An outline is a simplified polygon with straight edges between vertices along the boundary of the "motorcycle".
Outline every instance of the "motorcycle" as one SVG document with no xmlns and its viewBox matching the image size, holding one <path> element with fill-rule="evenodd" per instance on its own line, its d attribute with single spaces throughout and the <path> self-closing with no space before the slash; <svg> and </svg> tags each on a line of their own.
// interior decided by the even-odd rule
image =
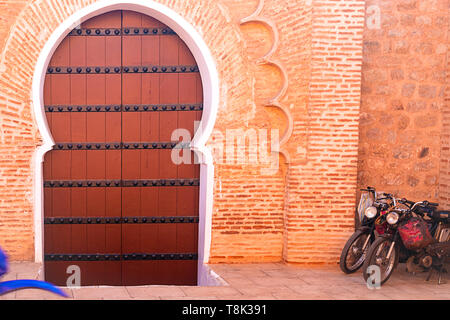
<svg viewBox="0 0 450 320">
<path fill-rule="evenodd" d="M 390 277 L 397 266 L 401 257 L 402 262 L 412 263 L 416 261 L 421 267 L 438 269 L 440 273 L 439 276 L 439 284 L 443 267 L 443 262 L 449 256 L 450 250 L 450 245 L 449 238 L 450 234 L 449 215 L 449 211 L 436 211 L 438 203 L 431 203 L 427 201 L 413 202 L 402 198 L 399 203 L 403 204 L 408 208 L 401 208 L 397 206 L 392 207 L 389 212 L 379 217 L 379 223 L 383 223 L 386 227 L 384 234 L 380 235 L 371 245 L 368 251 L 367 256 L 363 264 L 363 275 L 366 282 L 371 275 L 371 266 L 378 266 L 380 273 L 380 285 L 384 284 Z M 429 217 L 429 223 L 425 222 L 424 215 Z M 431 212 L 431 217 L 428 216 Z"/>
<path fill-rule="evenodd" d="M 373 198 L 373 202 L 369 205 L 361 208 L 362 199 L 360 202 L 359 210 L 364 212 L 361 219 L 360 217 L 361 224 L 347 241 L 341 253 L 340 260 L 340 268 L 344 273 L 349 274 L 356 272 L 363 264 L 370 244 L 374 241 L 378 233 L 383 233 L 383 227 L 376 224 L 377 218 L 391 207 L 396 205 L 396 200 L 393 195 L 385 193 L 377 194 L 376 189 L 372 187 L 368 187 L 360 190 L 368 193 L 368 196 Z"/>
<path fill-rule="evenodd" d="M 427 223 L 429 231 L 433 238 L 429 245 L 417 249 L 415 254 L 410 257 L 409 258 L 406 263 L 407 271 L 413 273 L 430 271 L 426 280 L 429 281 L 434 271 L 438 273 L 438 284 L 441 284 L 442 273 L 446 271 L 444 267 L 446 261 L 450 256 L 450 219 L 449 217 L 450 211 L 437 211 L 435 206 L 432 211 L 425 211 L 421 217 Z M 411 223 L 403 234 L 406 242 L 409 239 L 408 234 L 415 229 L 413 224 Z"/>
</svg>

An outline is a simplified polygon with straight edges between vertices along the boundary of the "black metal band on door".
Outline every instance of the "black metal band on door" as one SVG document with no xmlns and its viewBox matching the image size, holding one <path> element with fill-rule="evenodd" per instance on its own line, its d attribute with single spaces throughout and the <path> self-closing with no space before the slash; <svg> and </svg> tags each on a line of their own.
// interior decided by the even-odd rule
<svg viewBox="0 0 450 320">
<path fill-rule="evenodd" d="M 134 28 L 77 28 L 73 30 L 69 33 L 69 36 L 120 36 L 125 35 L 129 36 L 134 35 L 139 36 L 146 35 L 150 36 L 165 35 L 175 35 L 175 32 L 169 28 L 139 28 Z"/>
<path fill-rule="evenodd" d="M 198 260 L 198 253 L 140 253 L 120 254 L 116 254 L 112 253 L 110 254 L 47 254 L 43 257 L 45 261 L 109 261 L 132 260 Z"/>
<path fill-rule="evenodd" d="M 80 143 L 73 142 L 69 143 L 58 143 L 53 146 L 53 150 L 110 150 L 133 149 L 190 149 L 190 143 L 166 142 L 146 142 L 132 143 L 134 142 L 126 143 L 121 142 L 99 143 Z"/>
<path fill-rule="evenodd" d="M 49 67 L 47 70 L 47 74 L 103 74 L 140 73 L 168 73 L 166 74 L 175 73 L 195 73 L 199 72 L 198 66 L 194 65 L 180 65 L 162 66 L 151 65 L 147 66 L 127 66 L 123 67 L 117 66 L 90 66 L 86 67 L 76 66 L 61 66 Z"/>
<path fill-rule="evenodd" d="M 174 186 L 179 187 L 199 186 L 199 179 L 156 179 L 152 180 L 87 180 L 65 181 L 44 181 L 44 188 L 71 188 L 84 187 L 82 188 L 91 187 L 159 187 L 163 186 L 168 187 Z"/>
<path fill-rule="evenodd" d="M 198 216 L 153 216 L 145 217 L 142 216 L 138 217 L 60 217 L 44 218 L 44 224 L 124 224 L 131 223 L 129 224 L 158 223 L 198 223 L 199 221 Z"/>
<path fill-rule="evenodd" d="M 158 105 L 92 105 L 57 105 L 53 106 L 49 105 L 45 106 L 45 111 L 48 112 L 146 112 L 151 111 L 155 112 L 170 111 L 203 111 L 203 104 L 160 104 Z"/>
</svg>

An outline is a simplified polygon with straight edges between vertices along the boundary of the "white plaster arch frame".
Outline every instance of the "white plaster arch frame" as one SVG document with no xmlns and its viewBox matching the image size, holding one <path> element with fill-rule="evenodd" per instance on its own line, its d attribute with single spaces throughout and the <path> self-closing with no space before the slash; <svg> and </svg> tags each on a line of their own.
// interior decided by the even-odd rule
<svg viewBox="0 0 450 320">
<path fill-rule="evenodd" d="M 34 155 L 35 174 L 34 179 L 34 200 L 35 262 L 43 263 L 43 165 L 44 155 L 53 148 L 54 142 L 46 120 L 43 97 L 43 91 L 46 72 L 50 60 L 58 46 L 71 30 L 80 23 L 100 14 L 115 10 L 132 10 L 151 16 L 167 25 L 178 34 L 192 52 L 200 71 L 203 87 L 203 98 L 204 108 L 200 127 L 193 138 L 190 146 L 197 154 L 200 160 L 199 221 L 198 256 L 198 286 L 208 283 L 209 268 L 205 265 L 209 259 L 211 236 L 211 227 L 213 200 L 214 168 L 212 154 L 206 146 L 207 141 L 212 132 L 215 123 L 219 102 L 219 80 L 215 62 L 208 47 L 194 27 L 176 12 L 166 6 L 150 0 L 101 0 L 78 11 L 67 19 L 53 32 L 40 54 L 35 69 L 32 87 L 33 109 L 38 128 L 43 139 L 43 145 L 38 147 Z"/>
</svg>

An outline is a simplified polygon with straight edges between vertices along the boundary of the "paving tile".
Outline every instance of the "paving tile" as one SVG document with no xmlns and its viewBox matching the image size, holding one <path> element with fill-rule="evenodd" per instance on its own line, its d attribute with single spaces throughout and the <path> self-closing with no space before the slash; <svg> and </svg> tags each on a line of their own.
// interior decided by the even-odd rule
<svg viewBox="0 0 450 320">
<path fill-rule="evenodd" d="M 16 298 L 16 291 L 11 292 L 6 294 L 0 295 L 0 300 L 15 300 Z"/>
<path fill-rule="evenodd" d="M 224 279 L 231 278 L 246 278 L 248 277 L 244 274 L 238 271 L 233 271 L 223 270 L 225 271 L 216 272 L 220 277 Z"/>
<path fill-rule="evenodd" d="M 222 300 L 275 300 L 276 298 L 272 295 L 264 294 L 266 295 L 254 295 L 256 296 L 251 295 L 233 296 L 221 296 L 217 299 Z"/>
<path fill-rule="evenodd" d="M 208 265 L 207 265 L 210 269 L 216 272 L 218 271 L 225 270 L 229 270 L 229 265 L 225 264 L 210 264 Z"/>
<path fill-rule="evenodd" d="M 17 278 L 17 274 L 15 273 L 9 273 L 7 274 L 1 278 L 2 283 L 4 281 L 16 280 Z"/>
<path fill-rule="evenodd" d="M 379 293 L 376 293 L 372 294 L 344 294 L 333 296 L 334 301 L 335 300 L 392 300 L 392 298 L 386 295 Z"/>
<path fill-rule="evenodd" d="M 263 287 L 259 286 L 247 287 L 244 286 L 240 287 L 236 286 L 234 288 L 240 291 L 243 295 L 248 297 L 251 296 L 262 296 L 266 295 L 270 296 L 273 294 L 296 294 L 296 292 L 290 288 L 286 286 L 270 287 Z"/>
<path fill-rule="evenodd" d="M 37 274 L 40 268 L 41 268 L 41 264 L 39 263 L 25 262 L 12 262 L 9 264 L 10 270 L 10 272 L 18 273 Z"/>
<path fill-rule="evenodd" d="M 75 299 L 82 300 L 109 300 L 126 299 L 130 299 L 130 296 L 128 292 L 125 287 L 83 287 L 81 288 L 72 288 L 73 295 Z"/>
<path fill-rule="evenodd" d="M 38 280 L 38 274 L 36 273 L 18 273 L 16 277 L 18 278 L 16 279 L 22 279 L 26 280 L 24 279 Z"/>
<path fill-rule="evenodd" d="M 281 270 L 285 269 L 285 264 L 281 263 L 264 263 L 260 264 L 257 264 L 258 269 L 265 272 L 266 271 L 272 271 Z"/>
<path fill-rule="evenodd" d="M 191 297 L 200 296 L 218 296 L 216 297 L 225 296 L 238 296 L 243 294 L 239 292 L 239 291 L 233 288 L 229 287 L 182 287 L 182 290 L 185 292 L 186 296 L 193 296 Z"/>
<path fill-rule="evenodd" d="M 194 297 L 190 296 L 184 296 L 182 297 L 160 297 L 161 300 L 219 300 L 219 298 L 215 296 L 198 296 Z"/>
<path fill-rule="evenodd" d="M 423 294 L 425 295 L 406 293 L 408 292 L 391 291 L 389 292 L 383 291 L 383 294 L 391 299 L 396 300 L 437 300 L 435 299 L 442 300 L 446 300 L 450 299 L 450 295 L 428 294 Z"/>
<path fill-rule="evenodd" d="M 129 293 L 130 297 L 135 298 L 143 299 L 155 297 L 182 297 L 187 295 L 179 287 L 173 286 L 127 286 L 126 289 Z"/>
<path fill-rule="evenodd" d="M 247 269 L 239 271 L 234 271 L 231 273 L 227 272 L 223 272 L 224 276 L 233 277 L 233 276 L 242 277 L 247 277 L 251 279 L 256 278 L 263 277 L 267 277 L 267 274 L 260 270 L 254 269 Z M 222 276 L 222 272 L 220 275 Z"/>
<path fill-rule="evenodd" d="M 300 274 L 295 270 L 290 271 L 290 270 L 279 269 L 277 270 L 262 270 L 267 276 L 272 277 L 276 277 L 287 278 L 296 279 L 300 277 Z"/>
<path fill-rule="evenodd" d="M 161 300 L 161 297 L 157 296 L 138 296 L 134 298 L 129 297 L 131 298 L 128 300 Z M 174 297 L 171 298 L 175 299 Z M 169 297 L 168 299 L 170 300 Z M 177 298 L 179 298 L 178 296 Z"/>
<path fill-rule="evenodd" d="M 438 285 L 437 283 L 432 283 L 434 284 L 429 284 L 429 287 L 426 287 L 432 295 L 433 294 L 443 294 L 447 293 L 450 294 L 450 285 L 448 284 L 443 285 L 445 284 Z"/>
<path fill-rule="evenodd" d="M 333 299 L 340 300 L 380 300 L 378 299 L 385 300 L 390 298 L 383 294 L 382 289 L 370 289 L 364 284 L 358 285 L 353 284 L 343 287 L 332 287 L 323 289 L 321 288 L 315 288 L 312 292 L 318 291 L 318 292 L 322 291 L 329 295 L 333 297 Z"/>
<path fill-rule="evenodd" d="M 235 277 L 233 278 L 224 278 L 224 279 L 228 284 L 230 286 L 240 285 L 253 286 L 257 284 L 252 280 L 244 277 Z"/>
<path fill-rule="evenodd" d="M 275 299 L 282 300 L 330 300 L 333 298 L 332 297 L 324 293 L 316 292 L 318 293 L 307 293 L 303 294 L 297 293 L 290 294 L 282 293 L 274 293 L 273 295 Z"/>
<path fill-rule="evenodd" d="M 263 277 L 260 277 L 256 278 L 252 278 L 251 280 L 257 285 L 263 287 L 280 287 L 285 285 L 288 284 L 296 283 L 301 284 L 305 284 L 304 280 L 300 279 L 296 279 L 294 282 L 292 279 L 286 278 Z"/>
<path fill-rule="evenodd" d="M 58 295 L 44 290 L 36 289 L 22 289 L 24 290 L 20 290 L 16 291 L 16 299 L 19 300 L 63 300 L 68 299 Z M 69 298 L 72 298 L 72 294 L 71 290 L 63 289 L 69 296 Z"/>
<path fill-rule="evenodd" d="M 365 283 L 361 283 L 363 284 L 350 284 L 346 286 L 345 287 L 346 291 L 341 293 L 351 292 L 349 293 L 360 295 L 371 294 L 375 292 L 382 292 L 383 287 L 379 288 L 381 289 L 372 288 L 374 289 L 369 289 Z"/>
<path fill-rule="evenodd" d="M 387 290 L 403 292 L 416 295 L 421 295 L 432 294 L 433 292 L 430 287 L 424 286 L 426 285 L 414 284 L 408 284 L 396 285 L 390 284 L 390 286 L 387 286 L 383 285 L 381 289 L 382 290 L 389 291 Z M 450 289 L 450 287 L 447 287 L 447 289 Z"/>
<path fill-rule="evenodd" d="M 338 296 L 344 294 L 351 294 L 351 291 L 348 290 L 342 287 L 333 286 L 321 285 L 306 285 L 308 286 L 303 285 L 299 286 L 300 285 L 288 285 L 289 288 L 293 290 L 297 293 L 305 295 L 313 295 L 317 293 L 323 294 L 331 297 Z"/>
</svg>

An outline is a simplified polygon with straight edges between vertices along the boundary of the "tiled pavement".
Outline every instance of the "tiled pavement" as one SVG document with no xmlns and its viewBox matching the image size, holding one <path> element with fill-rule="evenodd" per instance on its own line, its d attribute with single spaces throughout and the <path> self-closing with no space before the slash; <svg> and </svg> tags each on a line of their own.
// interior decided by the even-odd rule
<svg viewBox="0 0 450 320">
<path fill-rule="evenodd" d="M 226 281 L 228 285 L 212 287 L 166 286 L 110 287 L 62 288 L 70 295 L 71 299 L 140 299 L 228 299 L 232 300 L 247 299 L 251 300 L 284 299 L 340 300 L 355 299 L 404 299 L 408 300 L 423 299 L 450 299 L 450 278 L 448 274 L 444 275 L 446 283 L 438 285 L 435 277 L 429 282 L 425 281 L 427 274 L 423 273 L 414 275 L 406 273 L 404 265 L 400 264 L 398 268 L 387 283 L 379 289 L 368 290 L 360 272 L 350 275 L 346 275 L 341 272 L 338 266 L 308 268 L 301 266 L 278 263 L 268 263 L 264 264 L 227 264 L 211 265 L 210 267 Z M 11 272 L 1 281 L 16 279 L 37 279 L 40 265 L 32 263 L 11 263 Z M 55 295 L 34 289 L 28 289 L 10 293 L 0 297 L 0 299 L 60 299 Z"/>
</svg>

